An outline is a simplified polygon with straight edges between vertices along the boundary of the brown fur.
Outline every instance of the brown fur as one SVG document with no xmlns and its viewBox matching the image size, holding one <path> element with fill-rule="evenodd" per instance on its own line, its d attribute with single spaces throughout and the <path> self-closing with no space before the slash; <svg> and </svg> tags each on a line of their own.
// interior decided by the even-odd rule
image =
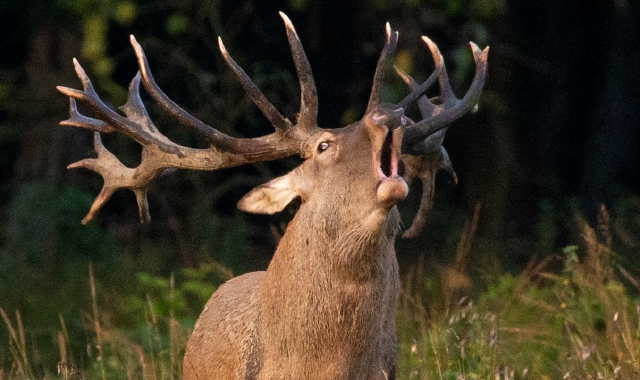
<svg viewBox="0 0 640 380">
<path fill-rule="evenodd" d="M 310 138 L 305 149 L 307 160 L 288 175 L 274 180 L 249 193 L 239 206 L 252 211 L 279 209 L 295 195 L 302 197 L 303 202 L 287 229 L 266 272 L 251 273 L 229 281 L 212 296 L 196 325 L 184 358 L 184 379 L 379 379 L 390 379 L 395 377 L 395 312 L 399 289 L 398 267 L 394 247 L 395 238 L 400 229 L 400 218 L 393 199 L 407 190 L 403 182 L 394 178 L 386 181 L 399 188 L 381 195 L 376 192 L 382 180 L 378 177 L 380 147 L 388 128 L 365 121 L 340 130 L 320 133 Z M 332 146 L 321 154 L 316 148 L 323 141 L 330 141 Z"/>
</svg>

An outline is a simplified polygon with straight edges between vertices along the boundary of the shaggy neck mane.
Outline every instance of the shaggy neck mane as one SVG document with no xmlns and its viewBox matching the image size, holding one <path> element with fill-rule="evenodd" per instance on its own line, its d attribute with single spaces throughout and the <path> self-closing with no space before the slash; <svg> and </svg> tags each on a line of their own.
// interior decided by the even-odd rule
<svg viewBox="0 0 640 380">
<path fill-rule="evenodd" d="M 284 247 L 291 246 L 305 247 L 304 255 L 325 261 L 330 267 L 343 275 L 355 280 L 364 280 L 378 271 L 382 261 L 386 261 L 385 255 L 395 252 L 393 247 L 395 238 L 401 229 L 399 212 L 395 208 L 388 212 L 376 211 L 365 213 L 344 213 L 337 208 L 332 210 L 326 209 L 321 212 L 308 208 L 303 205 L 289 225 L 279 247 L 278 251 L 289 252 L 295 251 Z"/>
</svg>

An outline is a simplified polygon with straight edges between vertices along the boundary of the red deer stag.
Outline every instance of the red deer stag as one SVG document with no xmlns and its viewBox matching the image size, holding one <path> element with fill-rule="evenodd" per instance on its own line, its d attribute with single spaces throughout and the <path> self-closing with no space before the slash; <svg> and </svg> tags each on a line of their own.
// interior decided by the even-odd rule
<svg viewBox="0 0 640 380">
<path fill-rule="evenodd" d="M 74 60 L 76 71 L 83 84 L 83 91 L 59 86 L 58 90 L 71 98 L 70 118 L 60 124 L 93 130 L 97 157 L 68 165 L 94 170 L 104 177 L 104 186 L 82 223 L 88 223 L 116 189 L 125 188 L 135 192 L 142 222 L 149 220 L 146 191 L 150 181 L 166 168 L 212 170 L 298 154 L 306 160 L 290 173 L 254 189 L 237 203 L 240 209 L 254 213 L 274 214 L 299 197 L 302 204 L 287 228 L 266 271 L 245 274 L 223 284 L 208 301 L 189 340 L 184 359 L 184 379 L 384 379 L 395 378 L 395 310 L 400 287 L 394 241 L 401 228 L 396 204 L 407 196 L 407 182 L 417 178 L 423 182 L 424 194 L 418 215 L 407 235 L 417 234 L 432 203 L 434 172 L 443 167 L 454 174 L 442 142 L 446 126 L 475 106 L 479 100 L 487 70 L 488 47 L 483 50 L 471 43 L 477 71 L 469 90 L 462 99 L 456 98 L 450 87 L 443 59 L 435 44 L 423 37 L 436 63 L 436 70 L 421 86 L 405 73 L 399 72 L 412 91 L 398 104 L 381 103 L 379 97 L 385 70 L 394 53 L 398 35 L 387 26 L 386 43 L 379 60 L 367 109 L 362 120 L 340 129 L 321 129 L 317 124 L 318 100 L 310 66 L 291 21 L 282 13 L 301 88 L 301 105 L 295 123 L 281 115 L 227 52 L 220 39 L 220 51 L 247 93 L 276 129 L 264 137 L 243 139 L 227 136 L 189 115 L 161 91 L 153 79 L 142 47 L 131 37 L 140 69 L 130 85 L 128 102 L 121 108 L 125 117 L 103 104 L 81 66 Z M 139 97 L 140 80 L 153 99 L 178 122 L 197 131 L 211 145 L 204 150 L 175 145 L 153 125 Z M 100 133 L 115 132 L 127 135 L 142 145 L 142 160 L 138 168 L 127 168 L 101 144 Z M 417 101 L 423 119 L 416 123 L 404 116 L 404 108 Z M 441 94 L 437 101 L 428 99 L 422 94 L 438 80 Z M 75 101 L 83 102 L 95 115 L 90 118 L 78 113 Z M 399 175 L 399 167 L 405 166 L 405 178 Z"/>
</svg>

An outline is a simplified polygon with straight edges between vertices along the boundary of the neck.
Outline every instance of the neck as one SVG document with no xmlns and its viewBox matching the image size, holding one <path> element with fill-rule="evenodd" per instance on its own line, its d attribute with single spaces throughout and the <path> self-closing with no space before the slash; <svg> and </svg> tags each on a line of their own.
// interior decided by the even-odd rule
<svg viewBox="0 0 640 380">
<path fill-rule="evenodd" d="M 378 330 L 382 325 L 392 326 L 399 286 L 397 262 L 393 245 L 400 223 L 399 213 L 395 208 L 388 212 L 375 211 L 368 214 L 350 215 L 326 208 L 316 214 L 306 204 L 302 206 L 288 227 L 271 262 L 261 288 L 261 316 L 263 323 L 274 328 L 260 332 L 265 345 L 279 353 L 278 360 L 287 360 L 291 351 L 308 359 L 320 355 L 355 355 L 363 357 L 378 349 L 379 345 L 370 343 L 371 336 L 381 336 Z"/>
<path fill-rule="evenodd" d="M 389 211 L 375 210 L 367 213 L 351 214 L 329 209 L 317 214 L 313 208 L 307 208 L 303 205 L 289 225 L 276 251 L 274 262 L 292 263 L 296 266 L 321 270 L 331 268 L 333 273 L 343 278 L 362 281 L 374 274 L 386 262 L 391 258 L 395 260 L 394 240 L 400 229 L 400 218 L 396 207 Z"/>
</svg>

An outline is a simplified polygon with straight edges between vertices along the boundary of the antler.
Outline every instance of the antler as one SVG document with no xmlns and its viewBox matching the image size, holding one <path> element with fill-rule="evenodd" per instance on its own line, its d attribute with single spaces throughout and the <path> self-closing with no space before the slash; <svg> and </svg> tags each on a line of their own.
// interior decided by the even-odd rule
<svg viewBox="0 0 640 380">
<path fill-rule="evenodd" d="M 434 73 L 420 86 L 412 77 L 396 67 L 398 73 L 409 87 L 412 92 L 398 104 L 404 108 L 416 99 L 421 114 L 422 120 L 408 127 L 404 134 L 402 145 L 402 160 L 405 166 L 405 180 L 409 183 L 416 178 L 420 179 L 422 186 L 422 196 L 419 208 L 410 228 L 403 233 L 403 237 L 408 238 L 417 236 L 423 228 L 432 207 L 435 187 L 435 175 L 441 169 L 446 170 L 457 184 L 457 178 L 446 150 L 442 145 L 448 124 L 474 107 L 478 102 L 486 77 L 489 46 L 482 51 L 472 42 L 470 43 L 476 65 L 476 72 L 469 90 L 462 99 L 456 98 L 451 88 L 443 58 L 435 44 L 429 38 L 422 36 L 423 40 L 429 47 L 436 65 Z M 422 94 L 434 83 L 437 78 L 439 82 L 441 96 L 430 100 Z"/>
<path fill-rule="evenodd" d="M 300 153 L 302 144 L 307 137 L 319 129 L 316 122 L 318 107 L 317 95 L 311 69 L 295 30 L 287 16 L 280 12 L 286 26 L 288 38 L 299 79 L 302 95 L 299 115 L 295 124 L 280 114 L 245 73 L 228 54 L 220 38 L 219 44 L 223 56 L 250 97 L 275 128 L 274 133 L 256 138 L 234 138 L 220 132 L 189 114 L 172 101 L 157 85 L 152 75 L 144 52 L 133 36 L 130 37 L 138 62 L 140 70 L 130 84 L 128 102 L 121 108 L 125 116 L 119 114 L 107 106 L 98 96 L 89 78 L 78 62 L 74 59 L 75 70 L 83 85 L 83 90 L 79 90 L 58 86 L 60 92 L 70 97 L 70 118 L 60 123 L 61 125 L 85 128 L 95 131 L 94 142 L 97 158 L 84 159 L 68 166 L 68 168 L 85 168 L 98 172 L 104 179 L 103 188 L 94 201 L 89 212 L 81 222 L 85 224 L 92 220 L 99 210 L 115 191 L 121 188 L 132 190 L 136 196 L 142 223 L 150 220 L 147 202 L 147 189 L 151 181 L 166 168 L 180 168 L 202 170 L 214 170 L 259 161 L 273 160 Z M 205 149 L 196 149 L 178 145 L 159 132 L 148 115 L 139 95 L 139 85 L 141 81 L 147 91 L 158 104 L 181 124 L 200 134 L 210 145 Z M 137 168 L 128 168 L 103 146 L 99 133 L 121 132 L 142 145 L 142 161 Z M 93 118 L 81 115 L 77 110 L 76 101 L 84 103 L 94 114 Z"/>
<path fill-rule="evenodd" d="M 367 114 L 373 110 L 380 102 L 379 98 L 381 89 L 384 83 L 384 79 L 387 64 L 392 60 L 398 41 L 398 31 L 392 31 L 389 23 L 387 21 L 385 30 L 386 32 L 386 42 L 377 64 L 373 82 L 371 94 L 365 114 Z"/>
<path fill-rule="evenodd" d="M 458 99 L 452 91 L 443 58 L 435 44 L 427 36 L 421 37 L 431 51 L 436 67 L 434 74 L 416 91 L 412 91 L 399 105 L 405 105 L 409 103 L 427 89 L 433 83 L 433 75 L 437 75 L 440 88 L 440 96 L 437 103 L 423 102 L 424 111 L 428 116 L 423 116 L 423 120 L 408 127 L 404 134 L 402 146 L 403 152 L 419 154 L 429 148 L 424 146 L 426 138 L 438 131 L 470 110 L 478 103 L 485 80 L 488 66 L 487 62 L 489 47 L 482 50 L 474 43 L 470 43 L 476 65 L 476 72 L 470 88 L 462 99 Z"/>
<path fill-rule="evenodd" d="M 428 216 L 432 208 L 435 191 L 435 176 L 440 169 L 444 169 L 452 176 L 454 183 L 457 183 L 457 176 L 453 169 L 449 156 L 446 150 L 442 145 L 446 132 L 448 128 L 446 127 L 426 138 L 423 143 L 424 153 L 420 154 L 402 154 L 401 158 L 404 164 L 405 169 L 404 178 L 409 184 L 416 178 L 420 180 L 422 185 L 422 195 L 419 208 L 409 229 L 404 232 L 402 236 L 406 238 L 416 237 L 425 225 Z M 421 86 L 409 75 L 396 66 L 395 68 L 397 72 L 405 82 L 413 93 L 421 91 Z M 430 105 L 433 106 L 426 96 L 420 96 L 417 102 L 422 117 L 426 118 L 430 116 Z M 436 77 L 436 71 L 425 83 L 434 82 Z"/>
</svg>

